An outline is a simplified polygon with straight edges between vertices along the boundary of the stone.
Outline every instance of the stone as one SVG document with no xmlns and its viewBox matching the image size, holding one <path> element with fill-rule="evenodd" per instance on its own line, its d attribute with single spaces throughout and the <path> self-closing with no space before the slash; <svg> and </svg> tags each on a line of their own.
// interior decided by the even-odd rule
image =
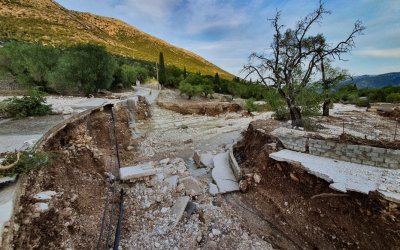
<svg viewBox="0 0 400 250">
<path fill-rule="evenodd" d="M 42 212 L 44 212 L 48 210 L 49 208 L 48 203 L 42 202 L 37 202 L 39 203 L 35 203 L 34 206 L 34 210 L 41 213 Z"/>
<path fill-rule="evenodd" d="M 173 223 L 172 227 L 175 227 L 178 223 L 182 217 L 190 198 L 189 196 L 182 196 L 184 197 L 179 197 L 176 201 L 174 205 L 171 209 L 171 214 L 174 218 L 175 220 Z"/>
<path fill-rule="evenodd" d="M 212 229 L 212 234 L 216 236 L 220 235 L 221 234 L 220 230 L 216 229 Z"/>
<path fill-rule="evenodd" d="M 196 203 L 195 203 L 191 201 L 189 201 L 185 209 L 186 213 L 187 213 L 187 217 L 190 217 L 197 208 L 197 207 Z"/>
<path fill-rule="evenodd" d="M 239 186 L 235 176 L 234 175 L 229 163 L 229 152 L 224 152 L 226 153 L 221 153 L 217 155 L 213 158 L 214 166 L 214 167 L 212 171 L 212 177 L 213 179 L 217 185 L 220 193 L 225 193 L 239 190 Z"/>
<path fill-rule="evenodd" d="M 247 192 L 249 187 L 249 184 L 247 180 L 241 180 L 239 183 L 239 185 L 240 191 L 245 192 Z"/>
<path fill-rule="evenodd" d="M 53 191 L 45 191 L 38 193 L 32 197 L 35 199 L 41 201 L 47 201 L 53 198 L 53 196 L 56 196 L 57 194 L 57 192 Z"/>
<path fill-rule="evenodd" d="M 219 193 L 218 186 L 212 183 L 209 183 L 209 190 L 210 194 L 214 196 L 218 194 Z"/>
<path fill-rule="evenodd" d="M 178 181 L 185 186 L 185 191 L 187 195 L 193 196 L 201 194 L 203 192 L 200 182 L 191 176 L 187 176 L 189 177 L 182 178 Z"/>
<path fill-rule="evenodd" d="M 170 163 L 170 158 L 166 158 L 164 159 L 159 161 L 159 164 L 164 165 L 168 165 L 166 164 Z"/>
<path fill-rule="evenodd" d="M 257 184 L 260 183 L 261 180 L 261 176 L 259 174 L 255 173 L 253 176 L 253 178 L 256 184 L 257 182 Z"/>
<path fill-rule="evenodd" d="M 191 139 L 187 139 L 189 140 L 184 141 L 184 144 L 188 144 L 193 143 L 193 140 Z"/>
<path fill-rule="evenodd" d="M 171 176 L 167 178 L 164 180 L 168 185 L 171 189 L 176 189 L 178 181 L 178 177 L 179 179 L 178 175 L 174 175 L 172 176 Z"/>
<path fill-rule="evenodd" d="M 129 146 L 125 149 L 128 151 L 130 151 L 134 150 L 134 147 L 133 146 Z"/>
<path fill-rule="evenodd" d="M 199 168 L 200 167 L 202 166 L 200 159 L 200 152 L 199 150 L 195 150 L 194 153 L 193 158 L 193 160 Z"/>
<path fill-rule="evenodd" d="M 135 179 L 154 175 L 157 173 L 157 169 L 153 167 L 153 166 L 152 162 L 148 162 L 143 164 L 132 166 L 120 168 L 120 179 L 124 181 L 125 180 Z"/>
<path fill-rule="evenodd" d="M 161 213 L 166 213 L 171 210 L 170 209 L 169 207 L 168 207 L 165 207 L 161 208 Z"/>
</svg>

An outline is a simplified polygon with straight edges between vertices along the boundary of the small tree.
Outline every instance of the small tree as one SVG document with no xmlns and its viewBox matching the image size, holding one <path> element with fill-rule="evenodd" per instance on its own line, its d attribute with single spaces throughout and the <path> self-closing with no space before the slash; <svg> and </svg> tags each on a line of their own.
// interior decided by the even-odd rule
<svg viewBox="0 0 400 250">
<path fill-rule="evenodd" d="M 199 94 L 203 91 L 202 90 L 201 86 L 197 85 L 193 85 L 188 82 L 184 81 L 182 81 L 179 86 L 179 89 L 182 94 L 186 94 L 187 95 L 189 100 L 194 96 Z"/>
<path fill-rule="evenodd" d="M 165 85 L 166 81 L 166 71 L 165 66 L 163 53 L 161 52 L 160 51 L 159 58 L 159 79 L 158 79 L 160 84 L 163 85 Z"/>
<path fill-rule="evenodd" d="M 347 71 L 339 68 L 333 68 L 329 61 L 325 62 L 323 58 L 321 58 L 320 68 L 321 74 L 322 77 L 320 81 L 322 86 L 323 92 L 323 93 L 322 116 L 329 116 L 329 108 L 332 102 L 332 88 L 334 88 L 341 81 L 345 80 L 349 75 Z"/>
<path fill-rule="evenodd" d="M 310 30 L 314 25 L 322 20 L 323 15 L 331 13 L 325 9 L 321 1 L 319 7 L 309 15 L 297 22 L 294 29 L 289 28 L 284 31 L 282 30 L 284 26 L 280 24 L 280 12 L 277 12 L 275 16 L 271 21 L 274 32 L 273 41 L 270 46 L 271 54 L 259 53 L 250 54 L 249 63 L 243 67 L 248 74 L 246 78 L 251 75 L 256 75 L 260 81 L 269 88 L 275 88 L 285 101 L 288 108 L 293 126 L 303 126 L 302 116 L 300 106 L 296 101 L 296 97 L 301 89 L 305 87 L 310 83 L 319 63 L 322 58 L 337 58 L 341 59 L 342 54 L 349 52 L 355 45 L 354 40 L 355 36 L 359 34 L 365 29 L 359 20 L 355 23 L 353 29 L 347 38 L 333 46 L 327 43 L 324 34 L 310 35 Z"/>
<path fill-rule="evenodd" d="M 187 77 L 187 72 L 186 67 L 184 67 L 183 74 L 183 78 L 186 79 Z"/>
</svg>

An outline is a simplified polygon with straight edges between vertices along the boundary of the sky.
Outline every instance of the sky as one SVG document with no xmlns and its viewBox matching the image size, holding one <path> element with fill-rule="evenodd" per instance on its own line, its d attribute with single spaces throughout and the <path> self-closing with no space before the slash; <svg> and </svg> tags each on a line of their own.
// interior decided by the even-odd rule
<svg viewBox="0 0 400 250">
<path fill-rule="evenodd" d="M 318 6 L 319 0 L 147 0 L 55 0 L 60 4 L 69 9 L 117 18 L 128 23 L 145 32 L 162 39 L 176 46 L 190 50 L 222 68 L 236 75 L 240 75 L 243 65 L 247 63 L 248 57 L 252 52 L 261 52 L 268 48 L 272 40 L 273 34 L 270 23 L 267 19 L 274 17 L 277 10 L 281 11 L 281 21 L 287 27 L 294 27 L 296 21 L 313 11 Z M 345 38 L 351 31 L 355 21 L 360 20 L 366 28 L 363 35 L 357 37 L 355 41 L 356 45 L 352 52 L 344 56 L 346 61 L 335 62 L 336 66 L 349 70 L 352 75 L 369 75 L 400 71 L 400 0 L 325 0 L 325 7 L 333 13 L 325 16 L 322 22 L 315 27 L 314 32 L 323 32 L 329 42 L 334 44 Z"/>
</svg>

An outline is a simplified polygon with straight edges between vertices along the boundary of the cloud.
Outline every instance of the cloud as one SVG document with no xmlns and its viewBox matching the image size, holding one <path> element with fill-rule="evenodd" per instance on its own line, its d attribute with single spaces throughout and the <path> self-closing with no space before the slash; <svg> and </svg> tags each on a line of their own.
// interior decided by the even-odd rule
<svg viewBox="0 0 400 250">
<path fill-rule="evenodd" d="M 138 18 L 147 20 L 153 22 L 161 22 L 165 21 L 173 15 L 174 9 L 182 0 L 144 0 L 146 1 L 140 0 L 123 0 L 114 5 L 117 10 L 122 12 L 129 16 L 134 16 L 136 20 Z"/>
<path fill-rule="evenodd" d="M 392 49 L 369 49 L 357 51 L 354 52 L 355 54 L 363 56 L 377 57 L 388 58 L 400 58 L 400 48 L 396 48 Z"/>
</svg>

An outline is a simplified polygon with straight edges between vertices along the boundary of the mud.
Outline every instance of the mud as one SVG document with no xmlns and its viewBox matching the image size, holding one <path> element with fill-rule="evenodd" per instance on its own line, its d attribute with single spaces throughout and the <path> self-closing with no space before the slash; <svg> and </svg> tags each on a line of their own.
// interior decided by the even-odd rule
<svg viewBox="0 0 400 250">
<path fill-rule="evenodd" d="M 115 133 L 117 140 L 115 142 L 114 129 L 112 123 L 111 104 L 67 125 L 44 144 L 43 148 L 54 155 L 52 163 L 48 166 L 26 176 L 24 186 L 15 217 L 13 244 L 15 249 L 57 249 L 61 248 L 82 249 L 94 249 L 99 232 L 105 196 L 108 186 L 106 172 L 112 172 L 115 176 L 119 172 L 115 153 L 115 143 L 119 144 L 121 159 L 129 162 L 128 152 L 125 148 L 131 144 L 127 110 L 123 107 L 115 109 L 114 117 L 116 121 Z M 35 210 L 34 205 L 37 201 L 33 196 L 38 193 L 47 190 L 58 192 L 49 202 L 49 210 L 42 212 Z"/>
<path fill-rule="evenodd" d="M 329 183 L 305 172 L 296 166 L 275 162 L 267 156 L 274 150 L 276 139 L 267 134 L 279 124 L 267 121 L 258 121 L 250 124 L 242 140 L 235 149 L 235 155 L 244 171 L 249 188 L 247 193 L 227 196 L 228 201 L 249 216 L 247 221 L 248 227 L 253 229 L 253 233 L 264 235 L 276 247 L 286 249 L 399 249 L 400 223 L 399 219 L 400 211 L 398 204 L 384 200 L 373 194 L 365 195 L 357 193 L 350 193 L 346 195 L 336 192 L 329 188 Z M 257 184 L 253 182 L 251 176 L 257 172 L 261 177 L 261 182 Z M 260 227 L 260 219 L 265 226 Z"/>
</svg>

